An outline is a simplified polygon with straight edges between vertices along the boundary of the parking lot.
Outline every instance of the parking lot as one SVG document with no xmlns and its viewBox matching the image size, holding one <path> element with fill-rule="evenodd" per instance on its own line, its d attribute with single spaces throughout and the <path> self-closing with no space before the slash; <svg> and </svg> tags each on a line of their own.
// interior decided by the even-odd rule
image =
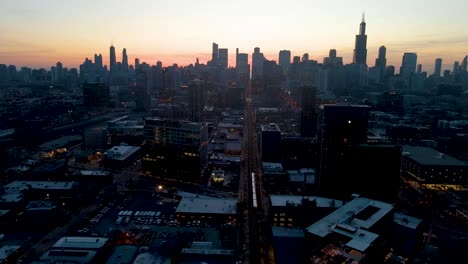
<svg viewBox="0 0 468 264">
<path fill-rule="evenodd" d="M 150 191 L 142 191 L 138 192 L 120 192 L 115 199 L 108 203 L 104 203 L 95 215 L 86 218 L 71 235 L 96 236 L 110 236 L 116 229 L 120 235 L 117 238 L 117 243 L 122 244 L 132 244 L 144 246 L 148 246 L 149 250 L 158 252 L 158 254 L 170 254 L 174 249 L 182 247 L 190 247 L 192 241 L 207 241 L 212 242 L 214 248 L 222 248 L 219 232 L 217 228 L 206 221 L 190 219 L 180 222 L 176 218 L 175 210 L 178 204 L 178 200 L 161 196 L 159 193 Z"/>
</svg>

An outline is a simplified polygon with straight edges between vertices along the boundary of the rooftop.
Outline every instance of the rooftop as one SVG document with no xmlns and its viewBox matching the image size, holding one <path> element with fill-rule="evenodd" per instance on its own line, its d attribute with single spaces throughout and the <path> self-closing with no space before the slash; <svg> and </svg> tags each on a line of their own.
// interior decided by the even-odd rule
<svg viewBox="0 0 468 264">
<path fill-rule="evenodd" d="M 376 223 L 393 210 L 393 205 L 375 200 L 373 200 L 366 198 L 358 197 L 349 202 L 307 228 L 307 232 L 321 237 L 325 237 L 333 232 L 341 234 L 352 239 L 345 245 L 360 251 L 364 251 L 379 235 L 366 231 L 369 229 Z"/>
<path fill-rule="evenodd" d="M 204 195 L 201 195 L 193 193 L 182 191 L 177 191 L 175 194 L 181 197 L 186 198 L 200 198 L 209 199 L 213 199 L 213 197 Z"/>
<path fill-rule="evenodd" d="M 52 249 L 44 253 L 40 258 L 40 260 L 45 261 L 49 261 L 49 263 L 91 263 L 95 256 L 97 252 L 92 250 L 74 250 L 66 249 L 68 250 L 60 249 L 61 250 L 56 249 Z"/>
<path fill-rule="evenodd" d="M 234 250 L 222 249 L 211 249 L 193 248 L 183 248 L 181 252 L 183 254 L 191 254 L 210 255 L 221 255 L 234 256 Z"/>
<path fill-rule="evenodd" d="M 60 248 L 81 249 L 98 249 L 103 247 L 106 243 L 108 239 L 104 237 L 62 237 L 51 247 L 54 248 Z"/>
<path fill-rule="evenodd" d="M 261 125 L 261 128 L 262 132 L 268 131 L 275 132 L 281 132 L 281 131 L 277 124 L 275 123 L 271 123 L 267 125 Z"/>
<path fill-rule="evenodd" d="M 227 214 L 232 215 L 236 214 L 237 206 L 237 199 L 209 198 L 183 198 L 180 202 L 176 210 L 176 213 L 186 213 L 209 214 Z"/>
<path fill-rule="evenodd" d="M 82 141 L 82 136 L 80 135 L 72 135 L 70 136 L 65 136 L 39 145 L 39 149 L 43 150 L 44 151 L 49 151 L 54 150 L 59 148 L 68 147 L 69 143 L 75 142 Z"/>
<path fill-rule="evenodd" d="M 412 146 L 403 146 L 402 155 L 405 157 L 412 159 L 417 162 L 423 165 L 436 166 L 468 166 L 467 164 L 459 160 L 438 151 L 434 149 L 428 147 Z"/>
<path fill-rule="evenodd" d="M 10 210 L 0 210 L 0 217 L 10 212 Z"/>
<path fill-rule="evenodd" d="M 27 210 L 48 210 L 56 208 L 56 204 L 53 202 L 43 200 L 39 201 L 30 201 L 26 207 Z"/>
<path fill-rule="evenodd" d="M 422 222 L 422 219 L 417 218 L 413 217 L 400 213 L 395 213 L 394 216 L 394 221 L 395 223 L 412 229 L 416 229 Z"/>
<path fill-rule="evenodd" d="M 125 160 L 126 159 L 133 154 L 140 150 L 140 147 L 136 146 L 114 146 L 105 153 L 107 159 L 121 160 Z"/>
<path fill-rule="evenodd" d="M 305 235 L 305 233 L 303 229 L 301 228 L 290 228 L 274 226 L 272 228 L 273 237 L 292 237 L 303 238 Z"/>
<path fill-rule="evenodd" d="M 20 248 L 20 246 L 18 245 L 5 245 L 0 248 L 0 261 L 2 261 L 4 260 L 14 252 Z"/>
<path fill-rule="evenodd" d="M 101 170 L 80 170 L 80 174 L 83 176 L 107 176 L 111 173 L 109 171 Z"/>
<path fill-rule="evenodd" d="M 131 263 L 132 259 L 134 258 L 138 251 L 138 246 L 124 245 L 120 246 L 117 246 L 114 250 L 112 254 L 107 261 L 106 264 L 122 264 Z"/>
<path fill-rule="evenodd" d="M 19 191 L 26 190 L 30 188 L 40 190 L 40 189 L 45 190 L 68 190 L 73 189 L 76 184 L 76 183 L 72 182 L 68 182 L 48 181 L 14 181 L 4 186 L 5 191 L 8 192 L 14 192 Z"/>
<path fill-rule="evenodd" d="M 298 205 L 302 204 L 302 199 L 306 199 L 310 201 L 314 201 L 315 200 L 317 204 L 317 207 L 333 207 L 337 208 L 342 206 L 343 202 L 339 200 L 337 200 L 326 198 L 314 196 L 305 196 L 283 195 L 270 195 L 270 198 L 272 206 L 276 206 L 277 207 L 282 206 L 286 206 L 287 204 L 291 204 Z"/>
</svg>

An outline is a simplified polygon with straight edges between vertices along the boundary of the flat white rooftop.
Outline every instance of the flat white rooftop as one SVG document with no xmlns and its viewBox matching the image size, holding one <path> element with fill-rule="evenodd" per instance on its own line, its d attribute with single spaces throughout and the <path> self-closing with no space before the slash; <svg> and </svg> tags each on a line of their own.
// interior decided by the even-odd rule
<svg viewBox="0 0 468 264">
<path fill-rule="evenodd" d="M 399 213 L 395 213 L 394 216 L 394 222 L 402 226 L 409 227 L 407 228 L 415 229 L 422 223 L 422 219 L 417 218 L 413 217 L 403 214 Z"/>
<path fill-rule="evenodd" d="M 342 206 L 343 202 L 339 200 L 332 199 L 314 196 L 305 196 L 285 195 L 270 195 L 270 201 L 271 199 L 272 206 L 280 207 L 281 206 L 285 206 L 289 203 L 290 204 L 299 205 L 301 204 L 303 199 L 307 199 L 307 200 L 311 201 L 315 200 L 317 204 L 317 207 L 331 207 L 338 208 Z"/>
<path fill-rule="evenodd" d="M 54 248 L 59 248 L 80 249 L 98 249 L 103 247 L 106 243 L 108 239 L 104 237 L 62 237 L 51 247 Z"/>
<path fill-rule="evenodd" d="M 352 239 L 345 245 L 360 251 L 364 251 L 378 236 L 378 235 L 368 231 L 372 226 L 393 210 L 393 205 L 379 201 L 361 197 L 358 197 L 349 202 L 307 228 L 307 232 L 321 237 L 325 237 L 334 232 L 347 236 Z"/>
<path fill-rule="evenodd" d="M 205 198 L 187 198 L 183 197 L 178 206 L 175 213 L 185 213 L 208 214 L 225 214 L 232 215 L 236 214 L 237 206 L 237 199 L 210 198 L 209 199 Z"/>
</svg>

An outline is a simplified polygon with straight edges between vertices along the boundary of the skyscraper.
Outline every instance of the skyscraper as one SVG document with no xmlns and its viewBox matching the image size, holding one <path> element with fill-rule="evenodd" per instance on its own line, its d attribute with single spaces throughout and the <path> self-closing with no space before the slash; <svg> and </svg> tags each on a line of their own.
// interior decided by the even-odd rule
<svg viewBox="0 0 468 264">
<path fill-rule="evenodd" d="M 353 63 L 367 65 L 367 35 L 365 34 L 366 26 L 364 14 L 363 13 L 362 23 L 361 21 L 359 35 L 356 35 L 355 44 L 354 54 L 353 59 Z"/>
<path fill-rule="evenodd" d="M 202 81 L 198 80 L 200 79 L 196 79 L 190 83 L 188 87 L 188 97 L 189 101 L 188 104 L 190 108 L 191 113 L 190 114 L 190 120 L 194 122 L 201 122 L 203 121 L 204 99 L 203 93 L 205 89 L 202 85 Z"/>
<path fill-rule="evenodd" d="M 402 63 L 400 70 L 400 74 L 404 81 L 408 82 L 409 85 L 409 80 L 412 73 L 414 73 L 416 68 L 417 62 L 417 54 L 415 53 L 404 53 Z"/>
<path fill-rule="evenodd" d="M 435 61 L 434 75 L 436 76 L 440 76 L 441 74 L 442 60 L 441 58 L 437 58 Z"/>
<path fill-rule="evenodd" d="M 254 48 L 254 52 L 252 55 L 252 79 L 260 79 L 262 78 L 263 70 L 263 63 L 265 60 L 264 54 L 260 52 L 260 48 L 256 47 Z"/>
<path fill-rule="evenodd" d="M 109 68 L 110 66 L 110 72 L 113 72 L 115 69 L 116 62 L 116 58 L 115 47 L 112 45 L 111 44 L 110 51 L 110 63 Z"/>
<path fill-rule="evenodd" d="M 304 53 L 302 58 L 302 62 L 307 62 L 309 59 L 309 54 L 308 53 Z"/>
<path fill-rule="evenodd" d="M 165 178 L 174 178 L 180 180 L 194 182 L 200 182 L 202 173 L 207 163 L 207 152 L 208 126 L 202 123 L 155 118 L 145 118 L 144 132 L 145 144 L 142 148 L 142 157 L 141 166 L 144 173 Z"/>
<path fill-rule="evenodd" d="M 375 63 L 375 67 L 379 69 L 381 79 L 383 78 L 386 66 L 386 61 L 387 63 L 386 56 L 386 48 L 385 46 L 381 46 L 379 49 L 378 56 Z"/>
<path fill-rule="evenodd" d="M 135 63 L 134 67 L 135 65 L 135 70 L 138 70 L 140 65 L 140 62 L 139 58 L 135 58 Z"/>
<path fill-rule="evenodd" d="M 248 81 L 250 78 L 250 66 L 248 63 L 248 54 L 246 53 L 238 53 L 238 49 L 237 52 L 237 57 L 236 55 L 237 60 L 236 64 L 237 76 L 237 81 L 242 85 L 246 85 Z"/>
<path fill-rule="evenodd" d="M 63 67 L 61 62 L 57 62 L 56 65 L 56 80 L 54 81 L 58 82 L 62 82 L 63 80 Z"/>
<path fill-rule="evenodd" d="M 99 69 L 97 70 L 101 70 L 103 68 L 102 55 L 102 54 L 97 55 L 96 53 L 94 56 L 94 62 L 96 66 Z"/>
<path fill-rule="evenodd" d="M 220 65 L 223 69 L 227 69 L 228 67 L 228 49 L 226 48 L 221 48 L 223 49 L 218 49 L 218 65 Z"/>
<path fill-rule="evenodd" d="M 457 61 L 455 61 L 453 67 L 453 73 L 456 74 L 459 70 L 459 62 Z"/>
<path fill-rule="evenodd" d="M 128 70 L 128 59 L 125 47 L 122 52 L 122 70 L 125 72 L 129 71 Z"/>
<path fill-rule="evenodd" d="M 278 64 L 283 68 L 283 72 L 287 72 L 288 69 L 291 62 L 291 54 L 290 50 L 281 50 L 279 53 L 279 57 Z"/>
<path fill-rule="evenodd" d="M 416 71 L 417 73 L 421 73 L 422 71 L 422 64 L 418 64 L 417 67 Z"/>
<path fill-rule="evenodd" d="M 460 66 L 460 70 L 466 72 L 468 67 L 468 56 L 465 56 Z"/>
<path fill-rule="evenodd" d="M 312 85 L 302 85 L 300 87 L 302 94 L 302 105 L 300 131 L 302 137 L 315 137 L 317 129 L 317 117 L 315 109 L 316 103 L 316 99 L 317 87 Z"/>
<path fill-rule="evenodd" d="M 215 66 L 217 64 L 218 56 L 218 45 L 217 43 L 213 43 L 212 46 L 212 62 Z"/>
<path fill-rule="evenodd" d="M 331 105 L 322 105 L 319 107 L 318 120 L 318 137 L 320 165 L 319 166 L 319 189 L 322 194 L 334 196 L 340 194 L 341 188 L 336 188 L 341 178 L 346 176 L 346 168 L 343 167 L 344 163 L 343 156 L 350 146 L 355 146 L 361 144 L 366 143 L 367 139 L 367 135 L 368 119 L 370 107 L 359 105 L 343 105 L 333 104 Z"/>
</svg>

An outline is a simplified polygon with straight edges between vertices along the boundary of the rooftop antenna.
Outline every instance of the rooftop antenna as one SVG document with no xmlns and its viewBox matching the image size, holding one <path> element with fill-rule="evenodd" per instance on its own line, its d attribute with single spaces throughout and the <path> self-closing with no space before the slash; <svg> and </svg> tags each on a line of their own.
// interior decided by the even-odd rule
<svg viewBox="0 0 468 264">
<path fill-rule="evenodd" d="M 365 13 L 363 10 L 362 17 L 362 22 L 365 22 Z"/>
</svg>

